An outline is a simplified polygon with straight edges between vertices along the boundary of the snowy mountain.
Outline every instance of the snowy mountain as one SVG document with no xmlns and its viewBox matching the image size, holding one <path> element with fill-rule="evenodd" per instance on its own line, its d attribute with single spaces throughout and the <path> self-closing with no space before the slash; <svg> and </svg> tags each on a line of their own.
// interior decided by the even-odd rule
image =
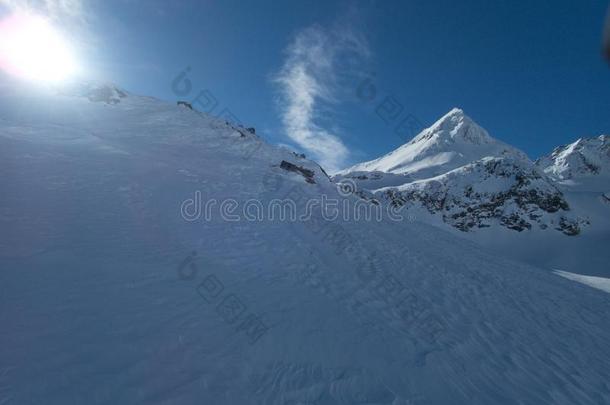
<svg viewBox="0 0 610 405">
<path fill-rule="evenodd" d="M 424 130 L 409 142 L 386 155 L 378 159 L 358 164 L 338 173 L 340 175 L 357 172 L 366 172 L 377 171 L 387 173 L 408 175 L 412 178 L 417 179 L 429 178 L 444 173 L 488 156 L 507 157 L 517 160 L 528 160 L 527 156 L 522 152 L 492 137 L 461 110 L 454 108 L 430 127 Z"/>
<path fill-rule="evenodd" d="M 250 131 L 191 109 L 132 94 L 112 85 L 95 85 L 92 92 L 45 89 L 7 81 L 0 85 L 0 331 L 0 403 L 33 404 L 67 404 L 139 403 L 154 404 L 513 404 L 601 404 L 610 402 L 610 298 L 606 293 L 531 266 L 501 258 L 464 239 L 425 223 L 396 220 L 364 221 L 340 215 L 331 220 L 323 210 L 308 211 L 311 200 L 336 199 L 340 214 L 364 200 L 336 187 L 316 163 L 267 144 Z M 497 157 L 438 175 L 452 182 L 468 169 L 478 177 L 514 182 L 500 173 L 518 170 L 511 156 Z M 296 211 L 311 214 L 296 220 L 272 218 L 273 208 L 285 200 L 294 202 Z M 547 206 L 555 192 L 542 176 L 527 186 L 541 191 L 538 206 Z M 558 213 L 564 211 L 561 201 L 554 201 Z"/>
<path fill-rule="evenodd" d="M 562 193 L 545 174 L 534 165 L 524 153 L 493 138 L 458 108 L 451 111 L 408 143 L 379 159 L 356 165 L 337 174 L 335 180 L 341 182 L 347 179 L 356 183 L 355 188 L 396 206 L 415 208 L 423 207 L 430 213 L 439 215 L 444 222 L 462 231 L 499 225 L 518 232 L 534 228 L 559 230 L 567 235 L 577 235 L 588 220 L 573 215 Z"/>
<path fill-rule="evenodd" d="M 581 138 L 571 144 L 555 148 L 552 153 L 537 160 L 536 164 L 547 174 L 563 186 L 570 188 L 588 189 L 594 191 L 605 192 L 610 191 L 610 137 L 605 135 L 593 138 Z"/>
<path fill-rule="evenodd" d="M 406 144 L 379 159 L 356 165 L 339 173 L 333 180 L 346 184 L 361 197 L 404 210 L 409 217 L 447 229 L 505 256 L 548 268 L 610 277 L 607 264 L 610 256 L 603 247 L 610 242 L 610 178 L 607 174 L 610 163 L 608 156 L 608 140 L 606 136 L 580 140 L 570 145 L 558 148 L 549 156 L 532 162 L 520 151 L 492 138 L 489 134 L 458 109 L 454 109 Z M 541 256 L 541 250 L 549 253 Z"/>
<path fill-rule="evenodd" d="M 500 225 L 512 230 L 520 231 L 532 229 L 533 225 L 545 230 L 549 225 L 568 235 L 577 235 L 580 231 L 580 220 L 570 218 L 570 208 L 560 191 L 532 166 L 525 165 L 523 161 L 515 161 L 508 158 L 487 157 L 438 176 L 428 179 L 411 182 L 395 188 L 384 188 L 375 192 L 396 206 L 412 206 L 416 204 L 423 206 L 432 214 L 439 213 L 445 222 L 463 231 Z"/>
</svg>

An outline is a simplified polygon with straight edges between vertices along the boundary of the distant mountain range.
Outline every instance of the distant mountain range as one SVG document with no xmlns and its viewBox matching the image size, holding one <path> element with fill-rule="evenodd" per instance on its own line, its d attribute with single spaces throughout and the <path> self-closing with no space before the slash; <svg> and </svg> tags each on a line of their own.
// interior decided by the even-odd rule
<svg viewBox="0 0 610 405">
<path fill-rule="evenodd" d="M 469 236 L 484 241 L 495 229 L 504 228 L 515 233 L 532 232 L 544 239 L 556 232 L 573 237 L 589 232 L 592 222 L 596 222 L 593 233 L 607 240 L 610 230 L 610 140 L 605 134 L 595 138 L 582 138 L 569 145 L 557 147 L 550 155 L 542 157 L 535 162 L 529 159 L 525 153 L 492 137 L 460 109 L 455 108 L 401 147 L 377 159 L 357 164 L 336 174 L 333 179 L 338 182 L 354 182 L 354 187 L 361 196 L 410 211 L 419 219 L 443 227 L 449 226 L 465 233 L 484 232 L 485 237 Z M 516 241 L 515 236 L 504 237 Z"/>
</svg>

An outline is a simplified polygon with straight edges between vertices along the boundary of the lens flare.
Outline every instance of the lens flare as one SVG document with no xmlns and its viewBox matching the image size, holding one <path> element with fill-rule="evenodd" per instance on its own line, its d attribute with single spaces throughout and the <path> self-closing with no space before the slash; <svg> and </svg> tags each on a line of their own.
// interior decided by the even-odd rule
<svg viewBox="0 0 610 405">
<path fill-rule="evenodd" d="M 0 67 L 5 71 L 13 75 L 30 80 L 50 82 L 56 82 L 64 80 L 75 74 L 77 70 L 77 64 L 69 45 L 60 34 L 47 20 L 39 16 L 23 14 L 15 14 L 0 22 Z"/>
</svg>

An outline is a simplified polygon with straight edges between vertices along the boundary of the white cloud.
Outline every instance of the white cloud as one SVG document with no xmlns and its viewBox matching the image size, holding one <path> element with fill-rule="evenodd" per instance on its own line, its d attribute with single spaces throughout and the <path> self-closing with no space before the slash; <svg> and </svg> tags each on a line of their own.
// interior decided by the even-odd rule
<svg viewBox="0 0 610 405">
<path fill-rule="evenodd" d="M 325 29 L 319 26 L 312 26 L 298 33 L 287 49 L 287 56 L 282 68 L 275 78 L 275 82 L 279 84 L 282 121 L 286 135 L 299 146 L 313 155 L 327 171 L 333 172 L 341 168 L 349 157 L 349 151 L 337 133 L 323 127 L 320 118 L 321 113 L 336 106 L 341 100 L 345 84 L 341 81 L 370 56 L 368 45 L 361 35 L 351 29 L 343 27 L 335 27 L 331 29 Z"/>
</svg>

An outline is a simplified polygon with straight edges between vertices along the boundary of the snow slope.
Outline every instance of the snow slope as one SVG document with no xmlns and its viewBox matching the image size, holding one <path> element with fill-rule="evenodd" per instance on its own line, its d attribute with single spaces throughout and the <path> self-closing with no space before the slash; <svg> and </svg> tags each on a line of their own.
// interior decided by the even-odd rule
<svg viewBox="0 0 610 405">
<path fill-rule="evenodd" d="M 202 200 L 269 203 L 274 199 L 295 198 L 299 208 L 322 195 L 354 203 L 356 196 L 343 197 L 316 164 L 269 145 L 240 128 L 184 108 L 133 95 L 111 86 L 80 87 L 78 92 L 46 90 L 4 82 L 0 87 L 0 270 L 0 404 L 194 404 L 602 404 L 610 402 L 610 296 L 541 270 L 484 253 L 478 246 L 424 223 L 397 221 L 325 221 L 318 211 L 308 221 L 224 220 L 217 214 L 205 221 L 183 205 L 200 191 Z M 252 330 L 251 321 L 257 320 L 268 329 L 262 335 Z M 288 161 L 306 172 L 283 170 L 282 161 Z"/>
</svg>

